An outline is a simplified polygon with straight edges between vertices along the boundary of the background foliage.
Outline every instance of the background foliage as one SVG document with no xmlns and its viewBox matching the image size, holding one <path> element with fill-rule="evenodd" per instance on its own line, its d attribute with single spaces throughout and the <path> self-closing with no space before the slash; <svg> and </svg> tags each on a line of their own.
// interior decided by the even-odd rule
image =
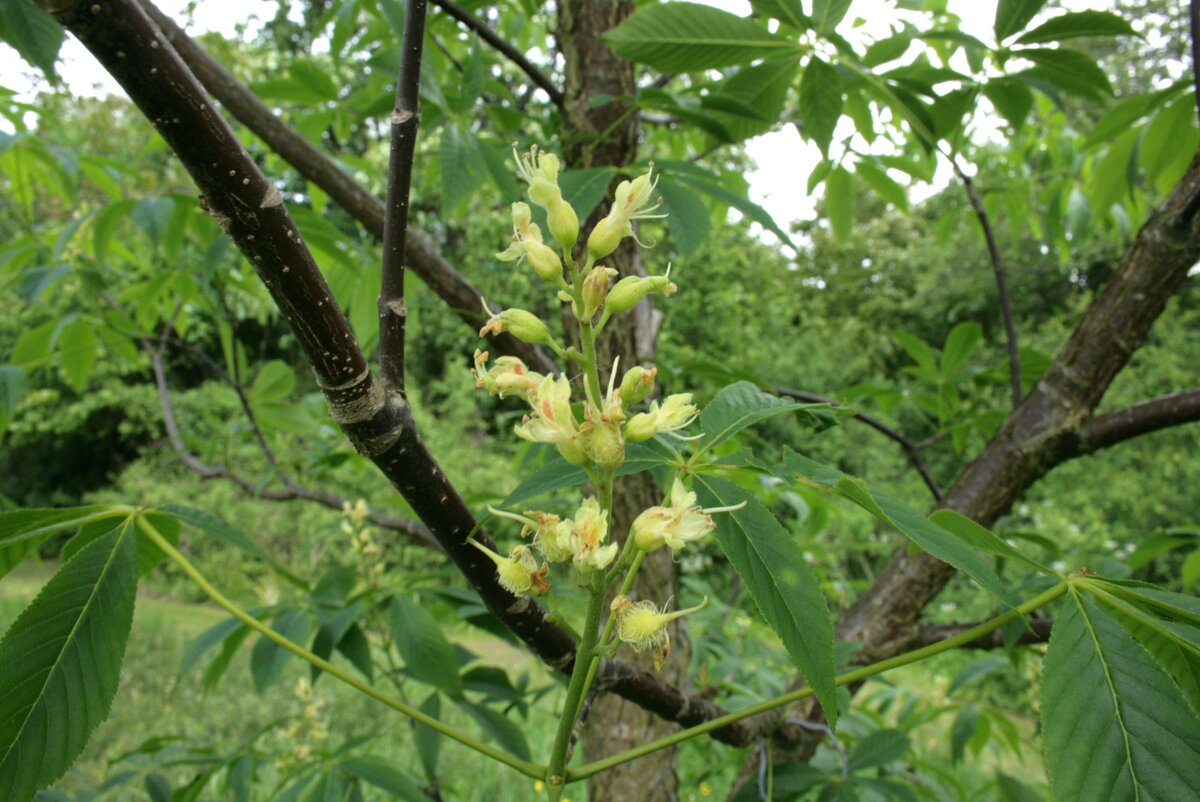
<svg viewBox="0 0 1200 802">
<path fill-rule="evenodd" d="M 681 3 L 648 4 L 608 38 L 615 50 L 671 77 L 642 86 L 631 108 L 645 118 L 643 153 L 661 169 L 667 224 L 648 232 L 687 283 L 666 312 L 658 354 L 661 389 L 709 398 L 732 379 L 818 393 L 875 416 L 913 440 L 943 486 L 979 451 L 1009 409 L 1007 355 L 995 286 L 967 195 L 935 169 L 953 159 L 967 166 L 1002 245 L 1021 344 L 1022 383 L 1030 387 L 1114 269 L 1134 233 L 1187 167 L 1198 140 L 1194 94 L 1181 72 L 1182 5 L 1143 3 L 1054 27 L 1061 10 L 1002 1 L 991 43 L 962 34 L 944 2 L 900 2 L 888 37 L 853 38 L 853 4 L 816 1 L 788 28 L 789 2 L 753 2 L 760 19 L 739 21 Z M 230 520 L 305 583 L 297 587 L 225 543 L 189 528 L 181 536 L 190 556 L 234 598 L 300 637 L 333 627 L 365 586 L 374 606 L 362 624 L 393 664 L 356 663 L 343 629 L 325 651 L 356 670 L 386 674 L 400 695 L 519 751 L 544 752 L 556 680 L 499 634 L 457 574 L 392 530 L 369 528 L 387 573 L 378 579 L 337 512 L 252 498 L 226 482 L 200 480 L 171 449 L 144 341 L 171 325 L 166 376 L 185 448 L 205 464 L 231 466 L 255 487 L 275 481 L 234 385 L 240 385 L 278 464 L 295 478 L 400 517 L 411 512 L 332 426 L 297 346 L 249 268 L 195 201 L 190 182 L 133 107 L 118 98 L 84 99 L 48 82 L 30 103 L 11 86 L 0 96 L 0 303 L 11 312 L 0 319 L 0 492 L 10 508 L 179 501 Z M 446 798 L 528 799 L 532 784 L 422 730 L 380 723 L 363 702 L 227 625 L 168 562 L 143 579 L 115 710 L 48 799 L 381 798 L 439 788 Z M 839 777 L 867 798 L 1042 798 L 1048 791 L 1035 741 L 1043 735 L 1031 686 L 1039 661 L 1019 651 L 943 655 L 929 668 L 886 676 L 844 703 L 838 741 L 825 743 L 812 762 L 775 768 L 774 798 L 814 798 Z M 534 279 L 493 259 L 508 234 L 504 206 L 518 194 L 508 163 L 509 141 L 556 143 L 562 125 L 543 95 L 503 58 L 445 17 L 431 17 L 413 223 L 489 298 L 524 301 Z M 1057 468 L 999 523 L 996 530 L 1062 571 L 1083 567 L 1191 593 L 1200 582 L 1200 467 L 1196 426 L 1164 430 Z M 289 4 L 243 42 L 205 36 L 204 44 L 305 135 L 381 195 L 401 4 L 388 0 Z M 434 294 L 412 286 L 408 370 L 418 422 L 448 475 L 475 509 L 503 498 L 547 455 L 505 437 L 521 407 L 475 394 L 467 366 L 477 339 Z M 731 708 L 782 693 L 793 667 L 713 543 L 684 563 L 687 592 L 716 602 L 692 619 L 696 684 Z M 744 473 L 736 485 L 778 516 L 836 605 L 846 605 L 878 574 L 896 539 L 865 511 L 804 484 Z M 244 130 L 244 144 L 282 189 L 363 347 L 374 347 L 379 249 L 356 223 Z M 785 445 L 921 506 L 929 493 L 897 444 L 844 416 L 773 418 L 740 439 L 757 454 L 777 458 Z M 817 217 L 786 230 L 746 199 L 746 138 L 794 122 L 827 158 L 805 180 L 822 195 Z M 1103 403 L 1111 409 L 1194 384 L 1200 309 L 1194 280 L 1176 297 Z M 734 782 L 742 753 L 702 739 L 681 751 L 684 799 L 720 794 Z M 520 50 L 545 52 L 554 18 L 537 4 L 516 1 L 476 11 Z M 22 3 L 4 5 L 0 35 L 51 76 L 58 36 Z M 392 603 L 424 609 L 448 672 L 431 675 L 388 624 Z M 930 624 L 987 617 L 996 602 L 961 578 L 928 611 Z M 0 585 L 0 622 L 7 628 L 50 573 L 45 563 L 26 562 Z M 598 167 L 564 176 L 564 191 L 581 212 L 600 203 L 613 171 Z M 720 29 L 735 45 L 663 47 L 666 29 L 702 36 Z M 37 547 L 47 564 L 58 559 L 62 536 Z"/>
</svg>

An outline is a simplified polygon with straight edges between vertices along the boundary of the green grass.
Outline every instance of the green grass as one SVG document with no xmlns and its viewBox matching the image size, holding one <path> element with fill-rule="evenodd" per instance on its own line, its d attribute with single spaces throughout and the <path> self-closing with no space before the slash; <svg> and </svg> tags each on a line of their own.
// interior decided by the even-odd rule
<svg viewBox="0 0 1200 802">
<path fill-rule="evenodd" d="M 178 748 L 206 746 L 223 755 L 239 749 L 271 722 L 283 723 L 256 742 L 263 754 L 288 760 L 300 744 L 308 742 L 316 756 L 360 735 L 372 740 L 355 752 L 381 757 L 404 769 L 414 781 L 424 782 L 410 725 L 399 715 L 326 676 L 316 683 L 320 725 L 330 733 L 323 741 L 308 741 L 285 734 L 289 723 L 303 719 L 304 703 L 293 693 L 298 679 L 309 676 L 309 668 L 297 659 L 290 660 L 280 682 L 260 694 L 255 692 L 249 669 L 249 655 L 255 639 L 247 639 L 217 689 L 206 693 L 202 681 L 203 666 L 216 650 L 201 660 L 200 666 L 181 677 L 176 673 L 186 647 L 198 634 L 227 616 L 214 606 L 143 592 L 139 596 L 119 689 L 108 718 L 92 736 L 83 754 L 54 788 L 78 800 L 87 792 L 102 792 L 97 800 L 150 800 L 144 775 L 157 771 L 177 788 L 194 776 L 195 768 L 166 766 L 145 756 L 124 757 L 152 737 L 179 738 Z M 443 738 L 439 762 L 439 780 L 445 799 L 515 801 L 535 797 L 533 781 Z M 0 581 L 0 630 L 5 630 L 51 575 L 56 565 L 29 561 Z M 497 641 L 464 630 L 450 636 L 492 664 L 532 671 L 535 688 L 552 681 L 534 659 Z M 525 729 L 535 760 L 547 754 L 555 722 L 547 704 L 534 706 Z M 257 777 L 251 800 L 268 800 L 279 786 L 282 773 L 269 765 Z M 461 729 L 479 735 L 479 728 L 461 711 L 443 702 L 441 718 Z M 427 687 L 408 680 L 397 693 L 411 704 L 418 705 L 430 694 Z M 226 791 L 220 783 L 212 783 L 202 799 L 226 799 Z M 126 782 L 105 790 L 105 783 L 127 771 L 135 772 Z M 366 800 L 388 798 L 377 791 L 367 790 Z M 584 802 L 581 787 L 569 796 L 575 802 Z"/>
</svg>

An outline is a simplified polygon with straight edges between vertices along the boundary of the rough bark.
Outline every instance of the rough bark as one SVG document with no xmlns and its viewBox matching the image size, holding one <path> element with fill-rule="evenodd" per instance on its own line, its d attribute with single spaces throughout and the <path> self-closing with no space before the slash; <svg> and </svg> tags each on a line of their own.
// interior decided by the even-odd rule
<svg viewBox="0 0 1200 802">
<path fill-rule="evenodd" d="M 563 0 L 559 5 L 557 39 L 565 64 L 565 87 L 562 108 L 565 157 L 569 167 L 613 166 L 622 167 L 636 160 L 639 134 L 638 120 L 627 102 L 616 101 L 594 107 L 590 101 L 599 95 L 623 99 L 636 93 L 634 66 L 612 53 L 599 37 L 633 12 L 633 3 L 628 0 Z M 670 732 L 674 728 L 653 713 L 615 695 L 603 693 L 594 700 L 586 723 L 584 753 L 586 760 L 598 759 Z M 674 749 L 665 751 L 596 776 L 589 781 L 589 800 L 600 802 L 637 799 L 649 802 L 672 802 L 678 797 Z M 617 356 L 626 369 L 653 355 L 654 335 L 646 327 L 648 303 L 633 314 L 613 318 L 598 345 L 601 365 L 611 366 Z M 639 474 L 619 482 L 614 495 L 613 531 L 623 534 L 639 512 L 662 501 L 651 477 Z M 633 596 L 664 605 L 675 591 L 675 569 L 667 549 L 648 555 L 633 587 Z M 690 655 L 690 644 L 681 621 L 672 631 L 672 653 L 661 678 L 677 684 L 682 680 Z M 628 239 L 605 263 L 623 275 L 645 274 L 637 244 Z M 587 232 L 608 209 L 603 203 L 582 228 Z M 625 648 L 621 655 L 632 662 L 636 657 Z"/>
</svg>

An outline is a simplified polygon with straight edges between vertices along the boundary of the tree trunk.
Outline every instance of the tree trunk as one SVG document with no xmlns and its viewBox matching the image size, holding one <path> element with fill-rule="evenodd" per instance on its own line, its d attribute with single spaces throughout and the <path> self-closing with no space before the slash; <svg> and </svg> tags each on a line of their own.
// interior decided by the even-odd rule
<svg viewBox="0 0 1200 802">
<path fill-rule="evenodd" d="M 566 163 L 571 167 L 624 166 L 636 160 L 639 134 L 637 114 L 627 102 L 617 101 L 593 107 L 589 101 L 600 95 L 623 99 L 636 93 L 633 65 L 615 56 L 599 38 L 633 11 L 631 0 L 562 0 L 559 5 L 557 41 L 565 62 L 565 100 L 563 110 L 563 144 Z M 587 712 L 584 748 L 586 759 L 591 760 L 618 752 L 672 731 L 674 726 L 614 694 L 603 694 L 594 700 Z M 652 802 L 672 802 L 678 797 L 674 750 L 666 750 L 595 776 L 588 785 L 591 802 L 620 802 L 637 799 Z M 625 369 L 654 356 L 655 315 L 648 300 L 632 314 L 616 317 L 608 325 L 598 345 L 601 364 L 611 366 L 616 356 Z M 615 489 L 612 525 L 613 535 L 623 538 L 631 522 L 641 511 L 662 501 L 661 494 L 647 474 L 619 480 Z M 661 550 L 647 557 L 634 585 L 632 596 L 664 605 L 674 592 L 675 572 L 668 550 Z M 685 671 L 691 651 L 685 630 L 678 621 L 672 628 L 672 654 L 663 671 L 663 680 L 678 682 Z M 645 274 L 637 244 L 628 239 L 605 263 L 623 275 Z M 585 233 L 608 210 L 605 204 L 582 227 Z M 623 657 L 637 659 L 624 648 Z"/>
</svg>

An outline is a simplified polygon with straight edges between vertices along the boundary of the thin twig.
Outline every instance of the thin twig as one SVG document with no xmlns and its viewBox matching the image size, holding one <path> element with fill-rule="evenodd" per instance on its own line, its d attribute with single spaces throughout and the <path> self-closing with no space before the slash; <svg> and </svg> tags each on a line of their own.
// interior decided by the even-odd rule
<svg viewBox="0 0 1200 802">
<path fill-rule="evenodd" d="M 485 23 L 450 0 L 433 0 L 433 3 L 448 15 L 476 33 L 480 38 L 511 61 L 529 77 L 531 81 L 547 93 L 554 105 L 561 108 L 564 102 L 564 94 L 541 70 L 530 62 L 522 53 L 501 37 Z"/>
<path fill-rule="evenodd" d="M 151 345 L 148 339 L 140 343 L 150 358 L 168 442 L 182 463 L 203 479 L 224 479 L 233 483 L 246 493 L 256 498 L 273 501 L 307 500 L 338 511 L 345 509 L 348 500 L 328 492 L 303 487 L 285 477 L 285 489 L 279 490 L 266 488 L 245 478 L 223 465 L 208 465 L 189 451 L 179 430 L 163 363 L 164 351 Z M 377 527 L 405 534 L 418 544 L 441 550 L 440 545 L 429 530 L 420 522 L 383 514 L 372 510 L 368 515 L 368 520 Z M 215 366 L 211 359 L 204 355 L 209 364 Z"/>
<path fill-rule="evenodd" d="M 329 157 L 277 117 L 265 103 L 234 77 L 149 0 L 139 0 L 142 7 L 206 91 L 218 100 L 228 112 L 242 123 L 302 176 L 323 190 L 374 237 L 383 239 L 384 204 Z M 483 319 L 479 305 L 480 291 L 435 250 L 428 238 L 414 229 L 406 234 L 407 264 L 471 329 L 478 329 Z M 528 366 L 542 373 L 554 372 L 557 364 L 541 349 L 504 333 L 489 339 L 489 346 L 501 353 L 520 357 Z"/>
<path fill-rule="evenodd" d="M 852 410 L 851 417 L 867 425 L 900 445 L 913 468 L 917 471 L 936 500 L 940 501 L 943 496 L 943 491 L 924 461 L 920 453 L 920 445 L 905 435 L 890 427 L 878 419 L 868 414 Z M 835 400 L 816 394 L 784 387 L 777 387 L 772 390 L 777 395 L 784 396 L 811 403 L 824 403 L 835 407 L 848 408 Z"/>
<path fill-rule="evenodd" d="M 426 0 L 409 0 L 406 9 L 401 59 L 397 80 L 395 105 L 390 117 L 391 127 L 390 154 L 382 247 L 383 251 L 381 290 L 379 301 L 380 332 L 379 353 L 382 380 L 386 390 L 404 396 L 404 347 L 407 310 L 404 289 L 406 242 L 409 200 L 417 131 L 419 126 L 419 82 L 426 13 Z"/>
<path fill-rule="evenodd" d="M 1010 366 L 1010 377 L 1012 396 L 1012 404 L 1014 409 L 1020 404 L 1022 393 L 1018 338 L 1013 317 L 1011 297 L 1008 288 L 1005 268 L 988 215 L 972 179 L 962 170 L 955 156 L 951 153 L 947 157 L 955 174 L 961 181 L 983 232 L 995 277 L 1006 335 Z"/>
<path fill-rule="evenodd" d="M 228 306 L 223 295 L 218 291 L 215 295 L 230 328 L 233 353 L 231 363 L 235 372 L 233 376 L 202 350 L 180 341 L 193 353 L 201 357 L 220 378 L 233 390 L 237 397 L 261 452 L 275 473 L 277 478 L 284 487 L 290 490 L 297 490 L 279 463 L 273 449 L 268 442 L 253 410 L 239 371 L 240 361 L 236 355 L 237 341 L 236 337 L 237 319 Z M 169 322 L 160 336 L 160 343 L 165 343 L 174 326 Z"/>
</svg>

